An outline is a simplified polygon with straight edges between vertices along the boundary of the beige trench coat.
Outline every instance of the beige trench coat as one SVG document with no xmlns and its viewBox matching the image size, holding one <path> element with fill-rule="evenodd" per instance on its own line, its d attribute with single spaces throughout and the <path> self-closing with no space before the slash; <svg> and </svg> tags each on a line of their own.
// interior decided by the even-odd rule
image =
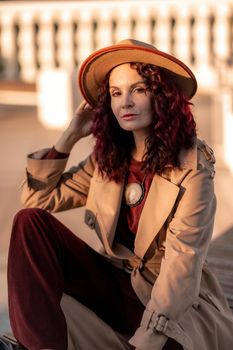
<svg viewBox="0 0 233 350">
<path fill-rule="evenodd" d="M 38 207 L 55 212 L 86 205 L 85 220 L 91 235 L 96 235 L 91 247 L 121 268 L 127 263 L 134 268 L 131 274 L 132 285 L 136 293 L 145 306 L 145 310 L 140 326 L 130 340 L 131 344 L 143 350 L 161 350 L 170 336 L 182 345 L 185 350 L 230 350 L 233 345 L 233 317 L 217 281 L 209 270 L 205 259 L 212 234 L 216 204 L 214 189 L 214 156 L 212 150 L 203 142 L 198 140 L 192 149 L 180 152 L 181 169 L 174 169 L 169 166 L 161 176 L 155 174 L 140 218 L 136 236 L 134 254 L 122 245 L 113 243 L 123 192 L 123 183 L 118 184 L 101 177 L 92 155 L 77 166 L 64 173 L 67 159 L 47 160 L 40 159 L 48 150 L 42 150 L 29 155 L 27 169 L 27 180 L 23 187 L 22 200 L 26 207 Z M 94 243 L 97 237 L 99 244 Z"/>
</svg>

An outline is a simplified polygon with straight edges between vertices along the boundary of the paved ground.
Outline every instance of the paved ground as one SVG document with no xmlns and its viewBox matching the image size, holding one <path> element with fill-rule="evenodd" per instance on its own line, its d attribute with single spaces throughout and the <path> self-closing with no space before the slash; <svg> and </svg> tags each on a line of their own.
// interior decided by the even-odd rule
<svg viewBox="0 0 233 350">
<path fill-rule="evenodd" d="M 60 133 L 57 131 L 50 131 L 43 128 L 37 120 L 35 108 L 4 108 L 0 105 L 0 141 L 1 159 L 0 182 L 0 224 L 1 222 L 0 240 L 0 333 L 9 330 L 9 324 L 7 310 L 7 298 L 6 277 L 7 257 L 11 227 L 12 222 L 14 215 L 21 207 L 19 199 L 19 193 L 16 189 L 24 178 L 25 158 L 26 154 L 36 149 L 53 145 Z M 223 166 L 221 159 L 219 159 L 216 180 L 216 191 L 218 198 L 218 210 L 216 218 L 213 241 L 210 251 L 210 262 L 220 277 L 226 292 L 229 296 L 233 295 L 233 288 L 232 284 L 233 278 L 233 256 L 232 252 L 233 234 L 233 202 L 231 194 L 233 186 L 233 178 Z M 70 160 L 70 164 L 83 158 L 90 148 L 91 140 L 86 140 L 73 150 L 72 155 Z M 73 210 L 65 214 L 58 214 L 59 218 L 74 231 L 77 229 L 77 216 Z M 208 125 L 202 125 L 201 136 L 208 136 Z"/>
</svg>

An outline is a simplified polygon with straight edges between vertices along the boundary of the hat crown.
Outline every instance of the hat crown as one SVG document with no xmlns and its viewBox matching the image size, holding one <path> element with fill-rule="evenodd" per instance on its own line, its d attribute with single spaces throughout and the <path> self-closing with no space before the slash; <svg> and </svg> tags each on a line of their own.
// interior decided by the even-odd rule
<svg viewBox="0 0 233 350">
<path fill-rule="evenodd" d="M 153 45 L 137 40 L 130 38 L 126 39 L 125 39 L 118 42 L 117 45 L 123 45 L 139 47 L 143 48 L 147 48 L 158 51 L 157 50 Z"/>
</svg>

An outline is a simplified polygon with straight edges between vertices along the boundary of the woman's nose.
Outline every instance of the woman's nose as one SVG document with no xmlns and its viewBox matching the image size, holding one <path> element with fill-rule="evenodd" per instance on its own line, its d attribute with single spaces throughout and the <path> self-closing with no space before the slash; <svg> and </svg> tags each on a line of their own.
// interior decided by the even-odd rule
<svg viewBox="0 0 233 350">
<path fill-rule="evenodd" d="M 125 93 L 127 94 L 123 94 L 122 103 L 122 108 L 130 108 L 134 106 L 134 102 L 130 93 Z"/>
</svg>

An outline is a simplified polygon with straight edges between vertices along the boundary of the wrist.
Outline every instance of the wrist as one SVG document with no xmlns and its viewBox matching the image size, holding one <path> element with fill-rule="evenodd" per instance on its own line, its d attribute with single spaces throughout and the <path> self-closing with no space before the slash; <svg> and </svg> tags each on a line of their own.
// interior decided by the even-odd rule
<svg viewBox="0 0 233 350">
<path fill-rule="evenodd" d="M 70 153 L 72 149 L 75 144 L 81 137 L 76 133 L 70 132 L 68 129 L 64 131 L 64 132 L 59 139 L 55 145 L 56 146 L 54 146 L 57 151 L 63 153 Z"/>
</svg>

